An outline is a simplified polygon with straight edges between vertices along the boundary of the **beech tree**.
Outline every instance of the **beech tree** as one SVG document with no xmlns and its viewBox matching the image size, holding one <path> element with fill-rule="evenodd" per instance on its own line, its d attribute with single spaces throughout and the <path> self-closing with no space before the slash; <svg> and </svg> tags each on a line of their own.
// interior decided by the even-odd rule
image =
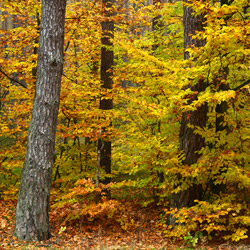
<svg viewBox="0 0 250 250">
<path fill-rule="evenodd" d="M 42 6 L 41 23 L 39 43 L 37 73 L 36 88 L 30 125 L 26 153 L 25 159 L 23 167 L 16 211 L 16 219 L 15 234 L 19 239 L 28 241 L 33 240 L 45 240 L 50 238 L 49 217 L 49 207 L 52 167 L 53 166 L 55 139 L 57 121 L 60 98 L 60 92 L 61 78 L 63 70 L 64 23 L 65 19 L 66 0 L 42 0 Z"/>
<path fill-rule="evenodd" d="M 193 130 L 198 127 L 202 128 L 206 126 L 207 105 L 204 104 L 196 108 L 197 109 L 193 111 L 184 112 L 182 116 L 181 123 L 180 133 L 179 135 L 180 151 L 183 151 L 185 157 L 182 164 L 190 166 L 198 161 L 199 155 L 198 151 L 204 146 L 204 138 Z M 205 45 L 205 40 L 201 39 L 196 39 L 192 37 L 197 33 L 195 32 L 204 31 L 204 25 L 205 20 L 203 15 L 198 15 L 194 16 L 192 8 L 185 5 L 190 2 L 186 0 L 184 3 L 183 26 L 184 26 L 184 59 L 188 60 L 190 56 L 188 51 L 185 50 L 193 46 L 200 47 Z M 173 194 L 172 205 L 175 207 L 179 208 L 192 205 L 195 199 L 200 199 L 202 194 L 202 189 L 201 185 L 197 185 L 194 179 L 194 182 L 189 188 L 174 195 Z M 193 100 L 197 100 L 198 94 L 205 90 L 206 86 L 206 82 L 202 79 L 195 79 L 197 83 L 190 83 L 190 86 L 185 86 L 195 92 L 188 101 L 189 104 L 191 104 Z M 179 176 L 180 180 L 182 179 L 182 176 Z"/>
<path fill-rule="evenodd" d="M 108 90 L 112 89 L 112 67 L 114 63 L 113 43 L 112 40 L 114 36 L 114 21 L 110 20 L 110 17 L 113 15 L 112 12 L 113 1 L 105 0 L 102 1 L 104 8 L 104 17 L 107 19 L 101 23 L 102 29 L 102 35 L 101 42 L 102 46 L 101 51 L 101 84 L 102 88 L 107 90 L 105 94 L 108 94 Z M 98 152 L 100 149 L 100 166 L 104 168 L 106 174 L 111 174 L 111 140 L 107 137 L 99 139 L 98 144 Z M 109 110 L 113 108 L 113 103 L 112 99 L 105 96 L 102 96 L 100 102 L 100 110 Z M 106 184 L 110 182 L 110 177 L 105 177 L 104 182 Z M 104 133 L 106 129 L 104 127 L 103 131 Z"/>
</svg>

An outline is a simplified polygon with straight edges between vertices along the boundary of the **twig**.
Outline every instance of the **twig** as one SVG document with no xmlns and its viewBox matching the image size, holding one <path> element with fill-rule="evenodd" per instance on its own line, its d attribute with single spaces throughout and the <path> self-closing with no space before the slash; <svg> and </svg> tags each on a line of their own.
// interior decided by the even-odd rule
<svg viewBox="0 0 250 250">
<path fill-rule="evenodd" d="M 9 76 L 1 69 L 0 68 L 0 72 L 10 80 L 17 83 L 21 86 L 25 88 L 26 88 L 28 87 L 24 84 L 13 78 Z"/>
<path fill-rule="evenodd" d="M 233 89 L 232 90 L 236 91 L 249 84 L 250 83 L 250 79 L 248 79 L 248 80 L 237 87 Z"/>
</svg>

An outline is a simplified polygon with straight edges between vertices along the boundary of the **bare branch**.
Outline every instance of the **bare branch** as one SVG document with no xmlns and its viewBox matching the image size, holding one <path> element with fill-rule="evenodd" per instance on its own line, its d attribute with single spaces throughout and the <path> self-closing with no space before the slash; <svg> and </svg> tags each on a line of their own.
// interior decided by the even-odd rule
<svg viewBox="0 0 250 250">
<path fill-rule="evenodd" d="M 19 81 L 13 78 L 8 75 L 0 68 L 0 72 L 10 80 L 16 83 L 17 83 L 24 88 L 27 88 L 27 86 Z"/>
<path fill-rule="evenodd" d="M 233 89 L 232 90 L 236 91 L 242 88 L 250 83 L 250 79 L 248 79 L 248 80 L 240 85 Z"/>
</svg>

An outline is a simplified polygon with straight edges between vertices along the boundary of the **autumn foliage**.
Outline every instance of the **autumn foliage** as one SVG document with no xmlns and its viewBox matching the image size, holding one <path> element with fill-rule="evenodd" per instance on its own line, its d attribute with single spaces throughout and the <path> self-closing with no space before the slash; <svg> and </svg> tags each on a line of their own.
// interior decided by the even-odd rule
<svg viewBox="0 0 250 250">
<path fill-rule="evenodd" d="M 63 234 L 72 221 L 81 221 L 82 225 L 100 225 L 104 228 L 115 226 L 127 232 L 139 230 L 135 208 L 142 208 L 161 211 L 154 219 L 159 233 L 164 237 L 186 240 L 188 235 L 201 231 L 203 238 L 210 240 L 218 237 L 235 242 L 248 238 L 250 225 L 249 201 L 250 181 L 249 151 L 250 147 L 250 10 L 249 1 L 237 0 L 222 5 L 217 1 L 199 1 L 193 0 L 187 5 L 194 10 L 194 15 L 204 15 L 206 26 L 204 31 L 195 33 L 196 39 L 206 40 L 205 46 L 188 48 L 190 58 L 184 61 L 183 38 L 183 4 L 177 0 L 147 5 L 142 1 L 118 2 L 113 6 L 115 29 L 113 44 L 115 64 L 113 71 L 113 90 L 101 89 L 100 71 L 101 23 L 107 19 L 103 14 L 103 7 L 100 1 L 68 1 L 66 17 L 65 38 L 65 57 L 56 145 L 51 198 L 51 217 L 57 217 L 61 224 L 56 233 Z M 40 18 L 40 1 L 12 1 L 2 0 L 1 6 L 0 40 L 0 199 L 16 201 L 25 149 L 36 80 L 36 66 Z M 179 133 L 182 114 L 187 111 L 193 111 L 203 104 L 207 105 L 208 110 L 206 128 L 192 128 L 205 139 L 205 146 L 200 150 L 198 162 L 189 166 L 183 164 L 183 152 L 179 152 Z M 97 142 L 100 137 L 110 139 L 112 143 L 112 170 L 110 175 L 111 183 L 96 186 L 97 152 Z M 202 187 L 202 200 L 195 201 L 195 206 L 178 209 L 171 207 L 171 196 L 194 185 L 199 183 Z M 113 99 L 114 108 L 109 110 L 99 110 L 100 97 Z M 206 90 L 196 94 L 189 88 L 202 80 L 207 84 Z M 152 20 L 159 16 L 161 24 L 158 29 L 152 30 Z M 169 225 L 169 217 L 174 217 L 177 225 Z M 100 169 L 101 181 L 105 176 L 104 170 Z M 109 190 L 111 197 L 106 196 Z M 99 134 L 105 128 L 105 133 Z"/>
</svg>

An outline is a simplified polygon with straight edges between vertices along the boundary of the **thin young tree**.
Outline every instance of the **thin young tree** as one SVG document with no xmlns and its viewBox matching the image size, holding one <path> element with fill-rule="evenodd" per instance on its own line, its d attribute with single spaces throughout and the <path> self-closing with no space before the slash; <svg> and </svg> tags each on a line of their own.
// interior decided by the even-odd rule
<svg viewBox="0 0 250 250">
<path fill-rule="evenodd" d="M 216 105 L 216 110 L 215 108 L 216 114 L 216 123 L 215 125 L 216 133 L 218 133 L 222 131 L 227 131 L 227 133 L 229 132 L 229 128 L 227 123 L 225 121 L 225 117 L 224 117 L 229 107 L 227 101 L 222 101 L 222 102 Z M 220 184 L 215 185 L 214 182 L 216 181 L 217 177 L 215 176 L 211 182 L 211 191 L 216 194 L 218 194 L 221 192 L 225 192 L 226 186 L 226 185 L 222 183 Z M 219 76 L 224 80 L 228 78 L 229 72 L 229 68 L 227 65 L 226 67 L 222 67 L 220 71 L 221 75 Z M 218 91 L 227 91 L 229 90 L 229 86 L 228 84 L 224 84 L 217 81 L 215 81 L 218 86 Z M 220 3 L 221 6 L 225 5 L 229 5 L 229 1 L 227 0 L 221 0 Z M 225 165 L 219 170 L 218 175 L 219 175 L 223 172 L 222 168 L 226 169 L 227 168 Z M 220 148 L 223 149 L 225 145 L 220 145 Z"/>
<path fill-rule="evenodd" d="M 104 0 L 102 1 L 104 8 L 104 17 L 107 19 L 101 23 L 102 27 L 102 35 L 101 42 L 102 46 L 101 51 L 101 85 L 104 90 L 106 89 L 107 91 L 112 89 L 112 83 L 113 85 L 112 77 L 113 73 L 112 72 L 112 67 L 114 63 L 114 59 L 113 44 L 112 40 L 114 37 L 114 21 L 109 19 L 113 14 L 112 7 L 115 0 Z M 98 151 L 100 151 L 100 166 L 104 169 L 106 174 L 111 174 L 111 141 L 106 135 L 105 137 L 105 133 L 106 127 L 103 130 L 104 133 L 101 133 L 101 137 L 98 142 Z M 113 108 L 113 103 L 112 99 L 106 97 L 102 97 L 100 101 L 100 110 L 109 110 Z M 106 177 L 103 181 L 104 184 L 108 184 L 110 181 L 110 177 Z"/>
<path fill-rule="evenodd" d="M 15 234 L 19 239 L 28 241 L 37 240 L 41 241 L 49 239 L 51 236 L 49 225 L 49 207 L 51 180 L 54 152 L 56 128 L 57 123 L 60 98 L 60 92 L 61 78 L 63 70 L 64 23 L 65 19 L 66 0 L 42 0 L 41 25 L 40 32 L 38 56 L 37 73 L 36 88 L 30 125 L 25 159 L 23 167 L 16 212 L 16 217 Z"/>
</svg>

